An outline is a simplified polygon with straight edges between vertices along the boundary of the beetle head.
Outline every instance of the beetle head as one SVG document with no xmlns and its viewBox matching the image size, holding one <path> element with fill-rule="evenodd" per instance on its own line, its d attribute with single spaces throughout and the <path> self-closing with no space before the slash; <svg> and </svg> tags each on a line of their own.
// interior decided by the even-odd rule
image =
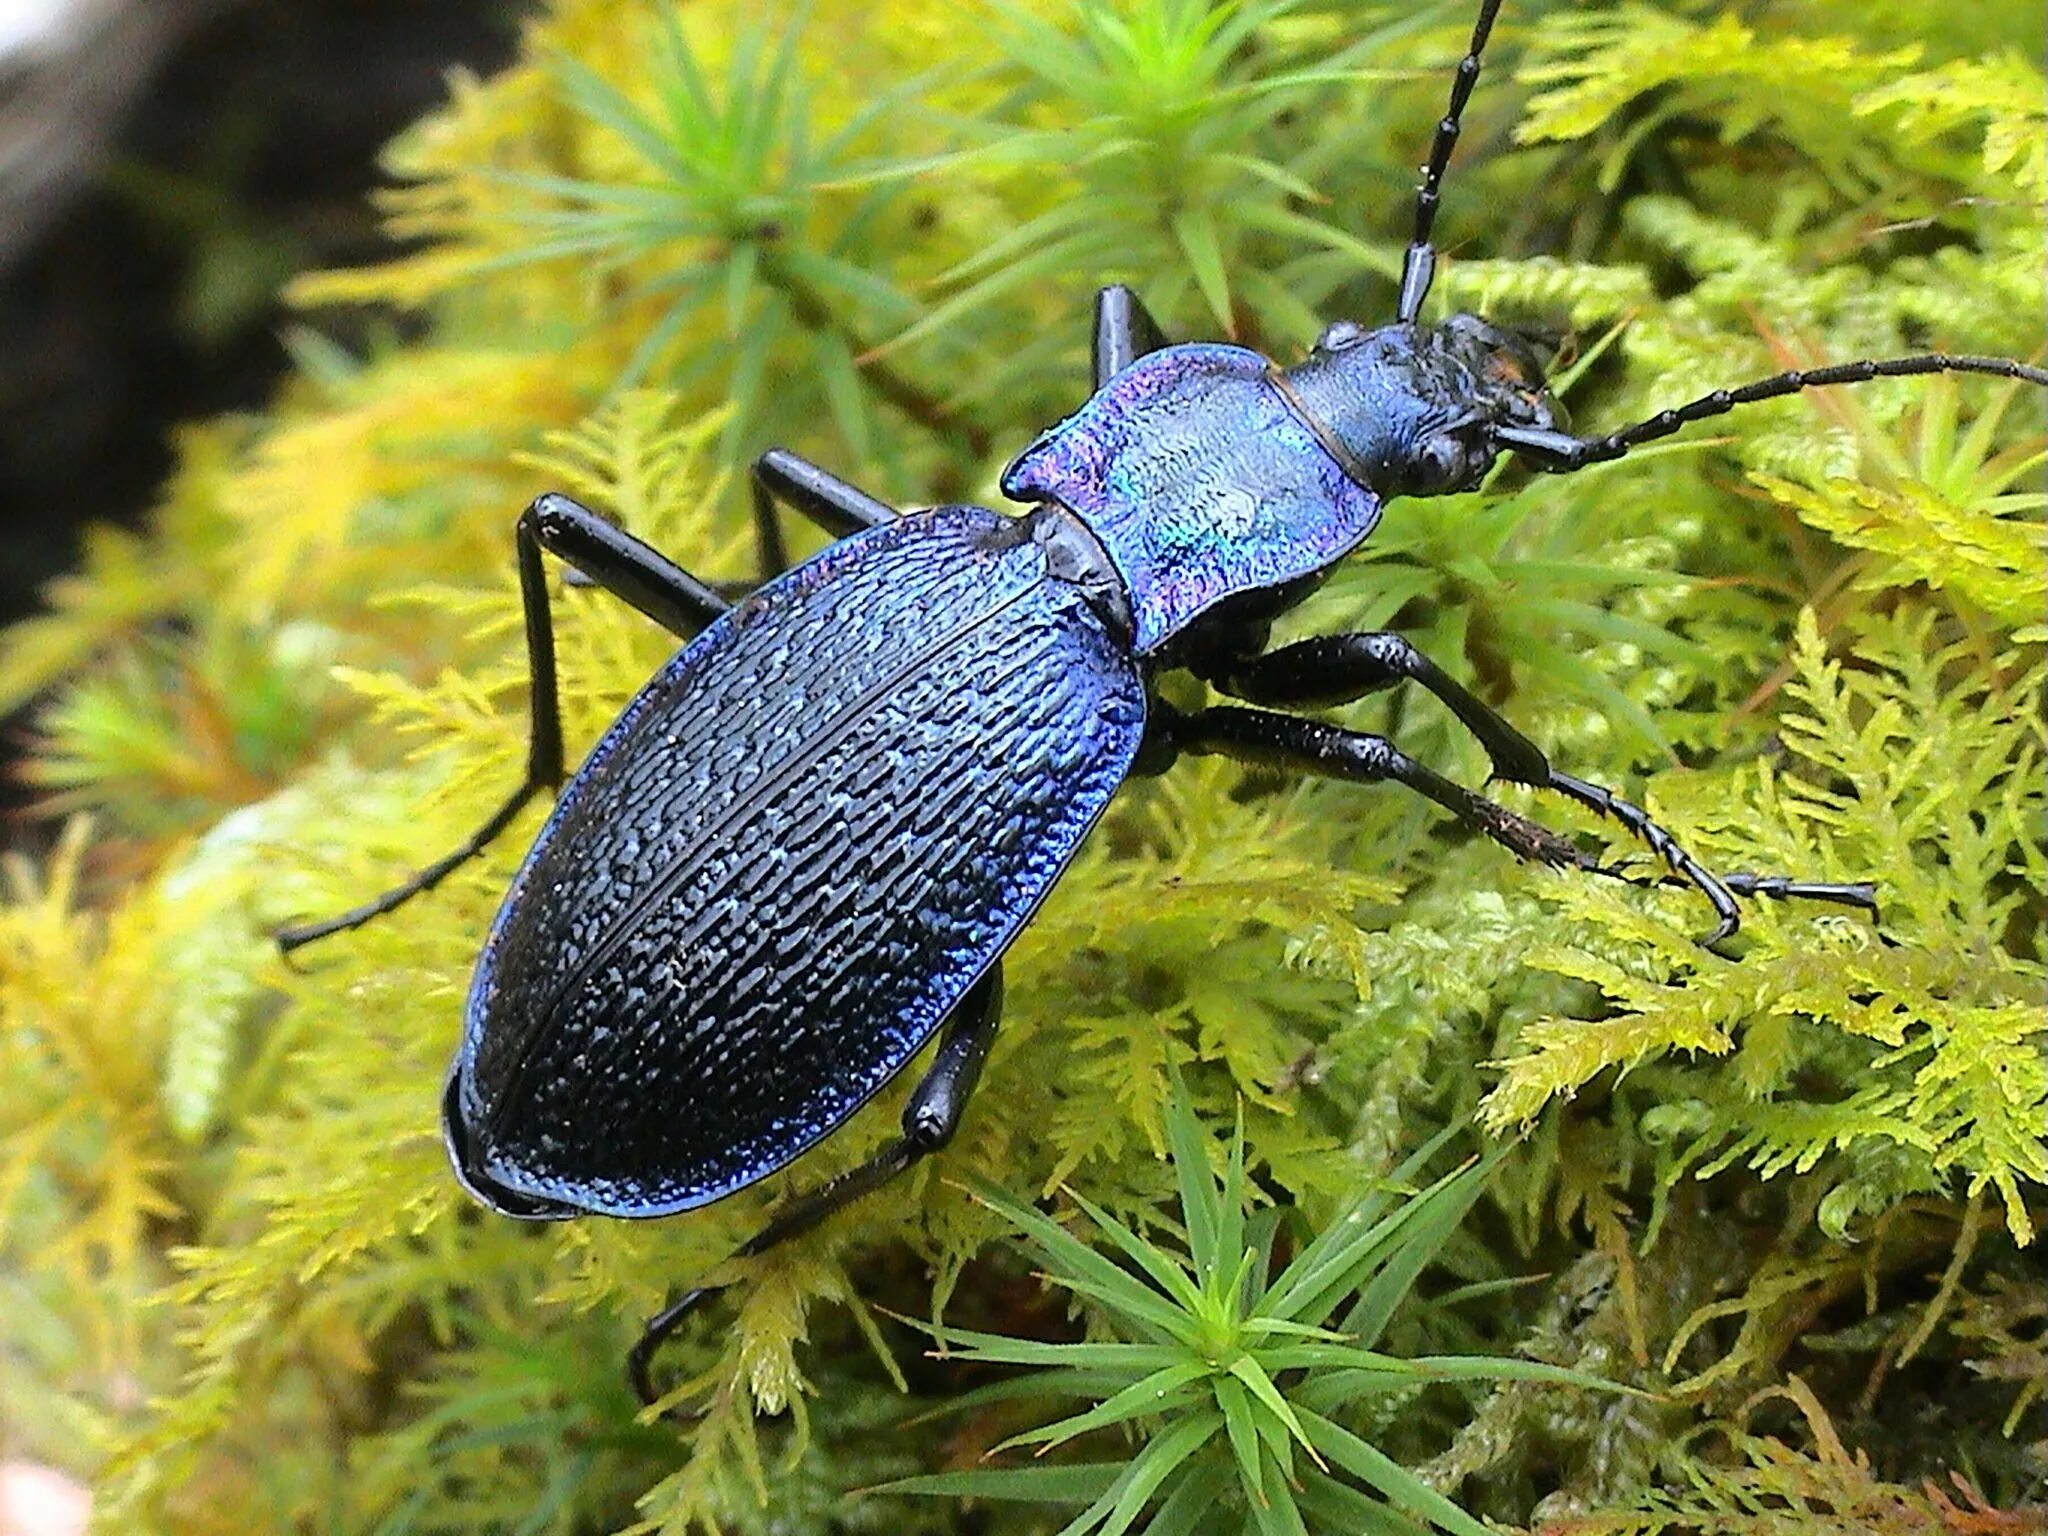
<svg viewBox="0 0 2048 1536">
<path fill-rule="evenodd" d="M 1560 431 L 1568 425 L 1563 409 L 1548 393 L 1541 363 L 1528 340 L 1472 315 L 1458 314 L 1433 327 L 1403 322 L 1371 330 L 1344 320 L 1328 326 L 1307 358 L 1283 375 L 1288 387 L 1349 472 L 1383 496 L 1444 494 L 1473 488 L 1501 451 L 1494 434 L 1503 427 Z"/>
</svg>

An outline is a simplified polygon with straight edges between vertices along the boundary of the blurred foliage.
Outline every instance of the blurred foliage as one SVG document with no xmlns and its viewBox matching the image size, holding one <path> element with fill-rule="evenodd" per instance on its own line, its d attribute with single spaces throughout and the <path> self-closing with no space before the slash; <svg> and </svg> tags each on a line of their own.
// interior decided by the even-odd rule
<svg viewBox="0 0 2048 1536">
<path fill-rule="evenodd" d="M 531 1228 L 470 1210 L 447 1175 L 435 1118 L 470 961 L 537 814 L 405 914 L 280 962 L 269 929 L 352 905 L 463 838 L 514 780 L 525 749 L 525 668 L 509 525 L 536 490 L 570 488 L 707 578 L 749 573 L 740 464 L 779 441 L 906 505 L 992 496 L 1002 458 L 1080 400 L 1094 286 L 1131 281 L 1177 336 L 1228 334 L 1292 359 L 1321 315 L 1386 316 L 1421 157 L 1471 8 L 1266 0 L 820 5 L 770 22 L 724 1 L 554 0 L 503 75 L 470 80 L 389 151 L 391 260 L 298 281 L 297 373 L 265 417 L 194 426 L 148 532 L 106 536 L 0 648 L 0 703 L 41 697 L 35 776 L 72 825 L 45 868 L 10 867 L 0 917 L 0 1338 L 8 1447 L 92 1475 L 105 1531 L 944 1531 L 965 1519 L 951 1502 L 850 1489 L 972 1472 L 1018 1426 L 998 1401 L 969 1403 L 943 1432 L 899 1426 L 988 1381 L 868 1308 L 1059 1346 L 1106 1335 L 1093 1302 L 1070 1314 L 992 1241 L 1032 1217 L 961 1182 L 1102 1213 L 1068 1241 L 1175 1227 L 1168 1110 L 1176 1071 L 1211 1128 L 1241 1104 L 1245 1193 L 1309 1242 L 1437 1133 L 1498 1154 L 1488 1191 L 1385 1323 L 1390 1353 L 1519 1357 L 1656 1390 L 1654 1399 L 1503 1382 L 1478 1403 L 1441 1385 L 1332 1406 L 1331 1426 L 1481 1518 L 1585 1531 L 2038 1530 L 2045 1127 L 2042 400 L 1994 380 L 1900 380 L 1782 400 L 1566 480 L 1502 471 L 1482 494 L 1395 505 L 1371 545 L 1286 624 L 1287 636 L 1391 622 L 1504 708 L 1570 771 L 1634 790 L 1710 863 L 1880 884 L 1883 920 L 1757 902 L 1727 955 L 1700 950 L 1696 897 L 1517 868 L 1397 792 L 1282 781 L 1203 759 L 1123 795 L 1011 957 L 1006 1024 L 959 1140 L 933 1165 L 766 1258 L 722 1263 L 778 1197 L 849 1167 L 891 1132 L 901 1085 L 783 1177 L 687 1219 Z M 1901 3 L 1709 4 L 1507 7 L 1449 182 L 1438 302 L 1580 334 L 1563 386 L 1582 420 L 1607 424 L 1777 368 L 1927 347 L 2038 358 L 2043 348 L 2043 16 L 2032 0 L 1996 0 L 1953 20 Z M 558 595 L 566 731 L 588 744 L 670 646 L 602 593 Z M 639 1422 L 616 1362 L 671 1287 L 735 1281 L 676 1346 L 686 1417 Z M 1394 694 L 1346 712 L 1470 783 L 1486 765 L 1441 711 Z M 976 1529 L 1038 1530 L 1039 1509 L 978 1505 Z M 1142 1460 L 1143 1425 L 1089 1454 Z"/>
</svg>

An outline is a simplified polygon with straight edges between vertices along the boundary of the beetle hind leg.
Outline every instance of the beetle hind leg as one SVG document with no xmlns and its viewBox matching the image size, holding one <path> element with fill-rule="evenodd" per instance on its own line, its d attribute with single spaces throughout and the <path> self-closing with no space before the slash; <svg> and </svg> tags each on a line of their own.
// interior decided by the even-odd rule
<svg viewBox="0 0 2048 1536">
<path fill-rule="evenodd" d="M 549 551 L 661 625 L 687 639 L 731 606 L 716 591 L 648 546 L 568 497 L 551 494 L 538 497 L 518 519 L 515 536 L 530 674 L 528 762 L 521 783 L 469 838 L 453 851 L 375 899 L 329 919 L 277 929 L 274 940 L 285 953 L 332 934 L 360 926 L 432 888 L 491 843 L 537 793 L 561 784 L 564 768 L 551 609 L 542 554 Z"/>
<path fill-rule="evenodd" d="M 1002 985 L 1000 962 L 977 982 L 950 1014 L 931 1065 L 911 1093 L 903 1113 L 900 1134 L 869 1159 L 815 1189 L 791 1198 L 775 1211 L 763 1229 L 734 1252 L 734 1259 L 752 1258 L 806 1232 L 947 1145 L 957 1131 L 992 1044 L 1000 1016 Z M 649 1320 L 625 1361 L 628 1380 L 641 1402 L 652 1405 L 661 1395 L 650 1374 L 653 1357 L 706 1297 L 723 1287 L 696 1287 L 684 1293 Z"/>
</svg>

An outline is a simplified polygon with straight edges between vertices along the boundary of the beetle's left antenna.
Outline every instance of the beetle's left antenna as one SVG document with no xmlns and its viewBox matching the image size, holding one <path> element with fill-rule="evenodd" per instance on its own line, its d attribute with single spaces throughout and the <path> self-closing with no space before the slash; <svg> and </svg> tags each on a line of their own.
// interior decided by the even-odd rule
<svg viewBox="0 0 2048 1536">
<path fill-rule="evenodd" d="M 1408 323 L 1416 318 L 1432 284 L 1436 265 L 1436 252 L 1430 238 L 1447 165 L 1459 135 L 1462 114 L 1481 71 L 1481 59 L 1501 0 L 1483 0 L 1466 55 L 1457 68 L 1447 112 L 1438 124 L 1418 191 L 1414 232 L 1405 257 L 1399 297 L 1398 320 Z"/>
</svg>

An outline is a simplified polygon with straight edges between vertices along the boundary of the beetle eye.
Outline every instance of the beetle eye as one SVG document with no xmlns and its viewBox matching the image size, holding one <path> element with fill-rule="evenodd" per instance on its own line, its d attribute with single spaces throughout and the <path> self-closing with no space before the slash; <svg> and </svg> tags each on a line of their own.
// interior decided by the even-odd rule
<svg viewBox="0 0 2048 1536">
<path fill-rule="evenodd" d="M 1364 339 L 1367 334 L 1366 329 L 1354 321 L 1338 320 L 1327 326 L 1316 341 L 1316 350 L 1326 352 L 1340 351 L 1356 345 Z"/>
</svg>

